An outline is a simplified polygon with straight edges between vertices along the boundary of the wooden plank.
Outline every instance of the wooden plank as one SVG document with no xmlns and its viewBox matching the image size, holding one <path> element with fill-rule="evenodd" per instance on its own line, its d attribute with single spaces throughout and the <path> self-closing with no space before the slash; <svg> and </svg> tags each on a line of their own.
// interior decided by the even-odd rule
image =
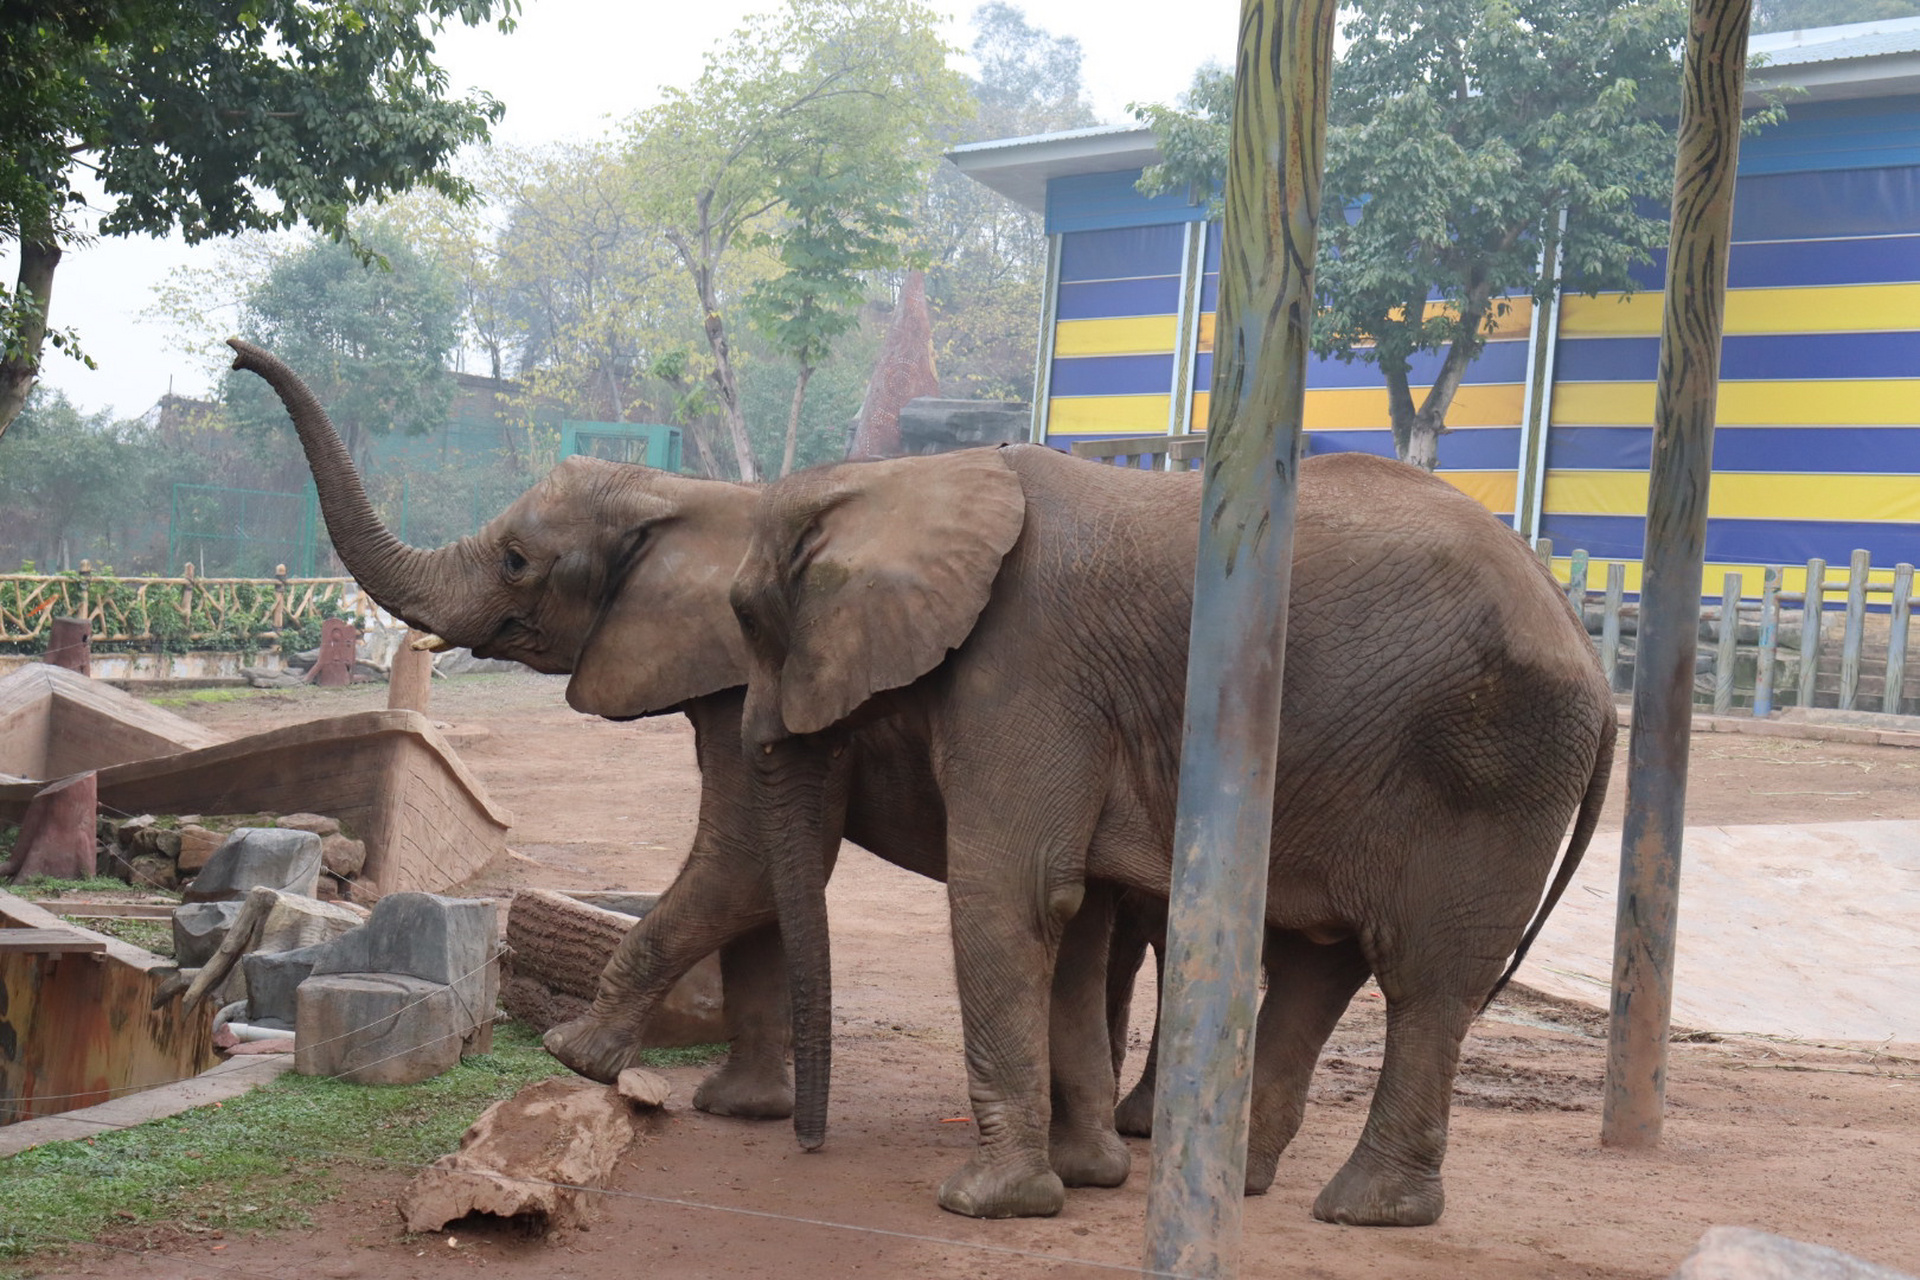
<svg viewBox="0 0 1920 1280">
<path fill-rule="evenodd" d="M 106 941 L 73 930 L 61 928 L 0 928 L 0 953 L 77 954 L 105 954 Z"/>
<path fill-rule="evenodd" d="M 1625 565 L 1619 561 L 1608 565 L 1600 649 L 1602 665 L 1611 691 L 1619 692 L 1618 674 L 1622 608 L 1624 593 Z"/>
<path fill-rule="evenodd" d="M 1570 606 L 1580 620 L 1583 631 L 1585 627 L 1585 606 L 1589 560 L 1588 553 L 1583 550 L 1575 550 L 1570 558 L 1569 579 L 1566 594 Z"/>
<path fill-rule="evenodd" d="M 1867 577 L 1870 571 L 1870 554 L 1865 550 L 1855 550 L 1851 557 L 1848 597 L 1843 638 L 1838 709 L 1853 710 L 1857 695 L 1864 634 Z"/>
<path fill-rule="evenodd" d="M 1888 713 L 1899 713 L 1904 684 L 1914 573 L 1914 565 L 1901 563 L 1896 566 L 1892 593 L 1893 597 L 1891 623 L 1882 710 Z"/>
<path fill-rule="evenodd" d="M 1753 717 L 1764 719 L 1771 715 L 1777 654 L 1781 570 L 1777 566 L 1764 569 L 1759 640 L 1756 664 L 1756 678 Z"/>
<path fill-rule="evenodd" d="M 1801 707 L 1814 707 L 1820 656 L 1826 577 L 1826 562 L 1816 557 L 1807 563 L 1807 581 L 1802 610 L 1799 681 L 1797 705 Z"/>
<path fill-rule="evenodd" d="M 1741 597 L 1742 575 L 1731 571 L 1724 576 L 1723 595 L 1716 655 L 1713 707 L 1715 715 L 1728 715 L 1732 709 L 1739 623 L 1739 605 Z"/>
</svg>

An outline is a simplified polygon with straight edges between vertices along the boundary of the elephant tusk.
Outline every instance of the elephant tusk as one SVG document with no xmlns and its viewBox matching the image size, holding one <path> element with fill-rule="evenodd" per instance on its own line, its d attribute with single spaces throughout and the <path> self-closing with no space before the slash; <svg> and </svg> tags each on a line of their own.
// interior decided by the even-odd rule
<svg viewBox="0 0 1920 1280">
<path fill-rule="evenodd" d="M 413 650 L 434 653 L 446 651 L 452 647 L 446 640 L 435 634 L 426 634 L 412 641 L 409 647 Z"/>
</svg>

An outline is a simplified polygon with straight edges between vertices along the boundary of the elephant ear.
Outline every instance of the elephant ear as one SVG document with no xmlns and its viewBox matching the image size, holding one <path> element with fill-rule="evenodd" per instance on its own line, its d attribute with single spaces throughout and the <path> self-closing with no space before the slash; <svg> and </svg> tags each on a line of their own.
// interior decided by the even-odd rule
<svg viewBox="0 0 1920 1280">
<path fill-rule="evenodd" d="M 789 733 L 815 733 L 845 718 L 875 694 L 908 685 L 930 671 L 965 641 L 989 599 L 1003 558 L 1016 542 L 1024 524 L 1024 495 L 1019 479 L 993 449 L 858 464 L 839 470 L 834 499 L 794 541 L 789 642 L 781 673 L 781 717 Z"/>
<path fill-rule="evenodd" d="M 676 479 L 664 487 L 665 512 L 631 531 L 627 570 L 609 594 L 580 652 L 567 692 L 568 704 L 584 713 L 620 719 L 668 712 L 687 700 L 746 683 L 746 649 L 727 597 L 731 580 L 747 544 L 755 491 L 743 485 Z"/>
</svg>

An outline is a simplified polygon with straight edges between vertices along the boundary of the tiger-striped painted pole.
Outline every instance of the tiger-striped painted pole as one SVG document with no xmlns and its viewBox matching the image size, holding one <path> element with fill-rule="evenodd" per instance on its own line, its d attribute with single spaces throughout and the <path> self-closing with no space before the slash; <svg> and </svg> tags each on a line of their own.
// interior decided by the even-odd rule
<svg viewBox="0 0 1920 1280">
<path fill-rule="evenodd" d="M 1751 0 L 1693 0 L 1683 68 L 1683 94 L 1662 331 L 1619 891 L 1602 1144 L 1636 1149 L 1658 1144 L 1662 1129 L 1690 726 L 1715 411 Z"/>
<path fill-rule="evenodd" d="M 1186 696 L 1148 1206 L 1146 1260 L 1149 1271 L 1204 1277 L 1235 1275 L 1239 1257 L 1253 1042 L 1275 780 L 1285 628 L 1306 368 L 1315 303 L 1313 284 L 1336 0 L 1243 0 L 1222 234 L 1221 281 Z"/>
</svg>

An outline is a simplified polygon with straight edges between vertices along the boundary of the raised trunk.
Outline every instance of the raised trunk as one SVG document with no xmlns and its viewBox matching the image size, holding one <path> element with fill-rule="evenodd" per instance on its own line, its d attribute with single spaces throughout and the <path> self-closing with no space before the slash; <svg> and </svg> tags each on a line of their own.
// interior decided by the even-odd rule
<svg viewBox="0 0 1920 1280">
<path fill-rule="evenodd" d="M 824 1144 L 831 1069 L 832 997 L 825 891 L 828 870 L 840 839 L 845 803 L 835 794 L 832 750 L 813 739 L 786 739 L 763 749 L 755 758 L 758 800 L 756 811 L 788 967 L 793 1031 L 796 1136 L 803 1150 L 817 1150 Z"/>
<path fill-rule="evenodd" d="M 40 358 L 46 335 L 52 278 L 63 253 L 45 210 L 23 218 L 18 277 L 13 303 L 15 316 L 7 318 L 14 330 L 6 345 L 10 354 L 0 361 L 0 438 L 21 411 L 38 377 Z"/>
<path fill-rule="evenodd" d="M 800 368 L 799 375 L 791 405 L 780 472 L 782 478 L 792 473 L 796 457 L 798 432 L 807 384 L 814 370 L 812 366 L 803 364 Z"/>
<path fill-rule="evenodd" d="M 315 482 L 319 500 L 335 549 L 353 577 L 381 606 L 416 628 L 437 633 L 454 645 L 472 646 L 484 642 L 492 633 L 492 621 L 468 622 L 454 603 L 463 597 L 462 580 L 477 576 L 464 542 L 429 552 L 404 545 L 389 531 L 372 507 L 351 458 L 324 409 L 298 376 L 271 354 L 239 339 L 228 339 L 236 354 L 233 368 L 251 371 L 269 383 L 284 404 L 300 437 Z M 474 589 L 487 584 L 475 580 Z"/>
</svg>

